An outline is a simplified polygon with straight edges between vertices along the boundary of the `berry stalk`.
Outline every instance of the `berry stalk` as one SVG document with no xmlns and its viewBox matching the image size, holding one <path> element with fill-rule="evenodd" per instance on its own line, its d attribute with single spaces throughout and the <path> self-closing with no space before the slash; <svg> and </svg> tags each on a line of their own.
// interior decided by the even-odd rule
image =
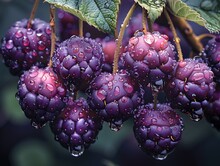
<svg viewBox="0 0 220 166">
<path fill-rule="evenodd" d="M 52 30 L 51 35 L 51 47 L 50 58 L 49 65 L 47 66 L 51 67 L 52 65 L 52 57 L 55 50 L 56 35 L 55 34 L 55 8 L 52 4 L 50 7 L 50 22 L 51 32 Z"/>
<path fill-rule="evenodd" d="M 123 36 L 127 25 L 128 25 L 128 23 L 137 5 L 137 3 L 134 3 L 130 9 L 121 26 L 120 31 L 118 37 L 118 39 L 116 39 L 116 48 L 114 56 L 113 69 L 113 74 L 115 74 L 117 72 L 118 68 L 118 63 L 120 50 L 122 43 Z"/>
<path fill-rule="evenodd" d="M 172 18 L 175 24 L 178 28 L 183 36 L 186 40 L 189 45 L 190 45 L 194 52 L 198 53 L 202 51 L 203 50 L 203 46 L 199 38 L 200 37 L 197 37 L 193 31 L 192 27 L 189 24 L 185 19 L 179 17 L 173 16 L 173 18 Z"/>
<path fill-rule="evenodd" d="M 146 11 L 143 7 L 142 9 L 142 21 L 143 33 L 146 34 L 147 32 L 147 25 L 146 27 L 147 24 Z"/>
<path fill-rule="evenodd" d="M 83 22 L 80 18 L 79 20 L 79 36 L 82 37 L 83 37 Z"/>
<path fill-rule="evenodd" d="M 179 60 L 180 61 L 184 60 L 183 59 L 183 56 L 180 44 L 180 38 L 178 36 L 172 21 L 169 15 L 169 14 L 166 9 L 164 9 L 164 13 L 169 25 L 174 37 L 174 41 L 177 49 Z"/>
<path fill-rule="evenodd" d="M 149 17 L 147 17 L 148 30 L 149 32 L 153 32 L 153 23 Z"/>
<path fill-rule="evenodd" d="M 35 0 L 35 2 L 33 6 L 29 20 L 27 26 L 27 28 L 31 28 L 31 23 L 35 16 L 36 11 L 38 7 L 39 1 L 40 0 Z"/>
</svg>

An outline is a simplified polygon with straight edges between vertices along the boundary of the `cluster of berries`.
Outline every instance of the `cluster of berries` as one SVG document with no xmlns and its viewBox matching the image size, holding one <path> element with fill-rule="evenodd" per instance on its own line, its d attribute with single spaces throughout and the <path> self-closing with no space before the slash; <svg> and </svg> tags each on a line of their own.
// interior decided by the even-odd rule
<svg viewBox="0 0 220 166">
<path fill-rule="evenodd" d="M 134 121 L 133 131 L 138 143 L 143 151 L 160 160 L 165 159 L 168 154 L 176 147 L 181 138 L 183 127 L 183 123 L 182 119 L 176 112 L 177 109 L 190 115 L 193 120 L 198 121 L 202 117 L 204 112 L 208 120 L 217 128 L 220 126 L 220 109 L 219 89 L 214 87 L 219 84 L 220 57 L 219 53 L 220 47 L 220 39 L 218 36 L 210 42 L 205 49 L 206 56 L 203 57 L 207 64 L 194 59 L 187 59 L 180 61 L 176 61 L 176 54 L 174 46 L 169 41 L 169 37 L 157 31 L 144 33 L 137 33 L 129 39 L 128 43 L 122 51 L 119 62 L 119 71 L 113 72 L 103 67 L 105 63 L 112 64 L 112 60 L 107 50 L 111 50 L 107 43 L 104 49 L 100 43 L 93 39 L 80 37 L 74 35 L 58 44 L 52 58 L 49 55 L 51 44 L 50 40 L 51 30 L 48 23 L 35 18 L 28 28 L 28 20 L 22 20 L 15 23 L 9 30 L 3 39 L 0 53 L 3 57 L 5 65 L 9 67 L 11 73 L 20 77 L 18 84 L 18 91 L 16 95 L 22 109 L 35 128 L 40 128 L 49 122 L 51 130 L 55 136 L 55 140 L 59 142 L 62 146 L 70 151 L 73 156 L 78 156 L 93 143 L 102 127 L 103 122 L 108 122 L 111 129 L 115 131 L 120 130 L 124 121 L 133 117 Z M 147 101 L 144 96 L 146 88 L 151 88 L 153 96 L 163 91 L 166 95 L 169 102 L 161 103 Z M 50 60 L 52 60 L 52 66 L 47 66 Z M 85 95 L 78 97 L 78 91 Z"/>
</svg>

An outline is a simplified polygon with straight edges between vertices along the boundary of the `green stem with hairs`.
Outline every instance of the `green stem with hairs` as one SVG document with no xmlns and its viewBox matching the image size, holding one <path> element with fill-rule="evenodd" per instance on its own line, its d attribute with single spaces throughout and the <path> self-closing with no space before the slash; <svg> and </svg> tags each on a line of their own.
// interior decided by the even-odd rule
<svg viewBox="0 0 220 166">
<path fill-rule="evenodd" d="M 83 22 L 80 18 L 79 20 L 79 36 L 82 37 L 83 37 Z"/>
<path fill-rule="evenodd" d="M 116 48 L 114 56 L 113 69 L 113 74 L 115 74 L 118 70 L 118 63 L 120 51 L 121 49 L 119 48 L 121 48 L 123 36 L 127 25 L 128 25 L 130 19 L 137 5 L 137 3 L 133 4 L 124 20 L 121 26 L 119 34 L 118 39 L 116 39 Z"/>
</svg>

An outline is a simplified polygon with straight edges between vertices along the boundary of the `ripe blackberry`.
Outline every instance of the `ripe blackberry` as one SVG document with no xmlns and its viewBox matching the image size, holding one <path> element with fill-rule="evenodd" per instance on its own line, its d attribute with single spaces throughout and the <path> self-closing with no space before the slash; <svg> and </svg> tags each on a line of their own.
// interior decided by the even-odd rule
<svg viewBox="0 0 220 166">
<path fill-rule="evenodd" d="M 69 38 L 73 35 L 78 35 L 79 29 L 78 24 L 78 20 L 79 22 L 78 18 L 71 14 L 60 9 L 58 9 L 58 15 L 59 29 L 59 33 L 60 39 L 61 41 L 65 40 Z"/>
<path fill-rule="evenodd" d="M 10 72 L 14 75 L 21 75 L 23 71 L 30 69 L 33 65 L 40 67 L 46 67 L 49 61 L 50 57 L 50 52 L 51 42 L 50 38 L 51 32 L 50 25 L 44 21 L 41 20 L 37 18 L 33 20 L 31 24 L 31 28 L 27 27 L 28 20 L 24 19 L 20 21 L 15 22 L 15 24 L 11 27 L 3 38 L 2 41 L 2 45 L 0 50 L 0 54 L 2 54 L 4 61 L 5 65 L 10 68 Z"/>
<path fill-rule="evenodd" d="M 48 67 L 44 69 L 33 66 L 30 70 L 26 71 L 23 75 L 22 74 L 18 83 L 18 91 L 16 95 L 19 101 L 19 103 L 26 116 L 30 119 L 33 126 L 37 128 L 41 128 L 48 121 L 49 121 L 53 120 L 65 105 L 63 101 L 64 98 L 66 94 L 66 90 L 62 83 L 57 76 L 53 71 L 52 68 Z"/>
<path fill-rule="evenodd" d="M 139 144 L 141 149 L 145 152 L 151 155 L 155 158 L 159 160 L 161 160 L 165 159 L 170 152 L 174 149 L 180 140 L 183 129 L 183 123 L 181 117 L 177 114 L 175 112 L 169 105 L 165 104 L 157 104 L 157 108 L 155 110 L 153 104 L 147 104 L 139 109 L 136 113 L 134 117 L 134 126 L 133 128 L 135 136 Z"/>
<path fill-rule="evenodd" d="M 92 109 L 97 111 L 104 121 L 109 122 L 112 130 L 118 131 L 122 125 L 122 123 L 130 117 L 131 117 L 134 111 L 142 102 L 142 92 L 139 87 L 129 75 L 129 73 L 124 70 L 122 70 L 115 74 L 107 73 L 102 73 L 94 79 L 89 90 L 89 103 Z"/>
<path fill-rule="evenodd" d="M 209 67 L 204 63 L 201 63 L 196 60 L 192 59 L 185 59 L 185 60 L 178 62 L 171 78 L 167 81 L 165 91 L 167 96 L 170 101 L 173 108 L 177 108 L 181 110 L 183 112 L 190 114 L 191 118 L 196 121 L 200 120 L 202 118 L 203 112 L 203 108 L 205 108 L 208 104 L 208 100 L 210 99 L 214 92 L 215 88 L 215 84 L 213 81 L 213 73 Z"/>
<path fill-rule="evenodd" d="M 72 84 L 79 90 L 85 90 L 88 86 L 91 80 L 101 72 L 101 69 L 103 61 L 104 56 L 103 54 L 101 45 L 93 40 L 89 38 L 82 38 L 77 36 L 73 36 L 63 42 L 62 42 L 56 50 L 54 55 L 52 59 L 53 61 L 53 66 L 56 73 L 61 76 L 62 79 L 66 82 L 67 82 L 68 86 Z"/>
<path fill-rule="evenodd" d="M 218 87 L 214 93 L 212 98 L 209 102 L 209 103 L 208 107 L 204 109 L 204 114 L 208 122 L 212 124 L 214 128 L 215 127 L 219 132 L 220 130 L 220 87 Z"/>
<path fill-rule="evenodd" d="M 214 78 L 217 83 L 220 84 L 220 35 L 217 36 L 209 41 L 207 45 L 205 47 L 205 51 L 204 49 L 205 56 L 203 56 L 204 59 L 208 64 L 211 68 L 214 74 Z"/>
<path fill-rule="evenodd" d="M 147 32 L 147 34 L 143 34 L 139 33 L 134 37 L 132 37 L 129 41 L 127 48 L 126 47 L 127 52 L 122 55 L 120 62 L 122 64 L 123 68 L 129 70 L 132 76 L 136 78 L 140 81 L 141 84 L 146 84 L 150 83 L 155 84 L 161 84 L 162 81 L 163 83 L 163 79 L 167 77 L 173 70 L 176 62 L 175 57 L 174 47 L 173 45 L 169 43 L 168 38 L 166 35 L 162 35 L 158 32 L 152 32 L 154 33 Z"/>
<path fill-rule="evenodd" d="M 62 146 L 70 151 L 72 155 L 76 157 L 80 155 L 85 151 L 83 150 L 87 148 L 91 145 L 90 144 L 94 143 L 98 134 L 99 130 L 101 130 L 102 126 L 102 122 L 100 118 L 95 114 L 95 112 L 90 109 L 85 99 L 83 98 L 79 98 L 79 99 L 74 101 L 70 99 L 67 104 L 67 105 L 62 111 L 60 115 L 53 121 L 50 124 L 51 129 L 55 136 L 55 138 Z"/>
</svg>

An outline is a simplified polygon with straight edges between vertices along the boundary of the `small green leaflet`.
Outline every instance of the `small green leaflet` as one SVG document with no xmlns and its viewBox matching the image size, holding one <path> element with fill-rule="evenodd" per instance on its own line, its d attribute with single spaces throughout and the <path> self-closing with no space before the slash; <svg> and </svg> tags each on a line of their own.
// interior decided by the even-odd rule
<svg viewBox="0 0 220 166">
<path fill-rule="evenodd" d="M 165 7 L 166 0 L 133 0 L 136 2 L 142 7 L 146 9 L 148 13 L 148 17 L 154 22 L 161 14 L 163 12 L 163 8 Z"/>
<path fill-rule="evenodd" d="M 220 1 L 218 0 L 167 0 L 169 6 L 174 15 L 181 17 L 194 22 L 207 28 L 211 33 L 220 32 Z"/>
<path fill-rule="evenodd" d="M 47 2 L 55 6 L 56 7 L 73 14 L 82 20 L 95 27 L 101 31 L 112 34 L 115 32 L 117 24 L 117 17 L 119 9 L 120 1 L 121 0 L 44 0 Z"/>
</svg>

